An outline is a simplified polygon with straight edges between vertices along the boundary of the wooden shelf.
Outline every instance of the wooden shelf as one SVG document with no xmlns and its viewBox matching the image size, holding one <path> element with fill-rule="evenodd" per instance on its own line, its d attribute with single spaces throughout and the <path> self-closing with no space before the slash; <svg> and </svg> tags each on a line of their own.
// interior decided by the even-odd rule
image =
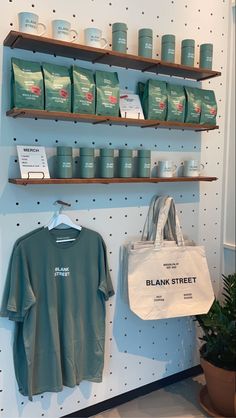
<svg viewBox="0 0 236 418">
<path fill-rule="evenodd" d="M 82 114 L 78 114 L 62 112 L 52 112 L 44 110 L 39 110 L 14 108 L 6 112 L 7 116 L 15 118 L 24 118 L 43 119 L 59 121 L 81 122 L 95 124 L 93 125 L 100 124 L 118 125 L 129 126 L 134 126 L 144 128 L 155 128 L 178 129 L 186 130 L 203 131 L 213 130 L 220 128 L 216 125 L 212 125 L 204 124 L 205 125 L 186 123 L 174 122 L 154 120 L 146 120 L 126 118 L 106 116 L 102 116 Z"/>
<path fill-rule="evenodd" d="M 217 180 L 217 177 L 207 177 L 201 176 L 199 177 L 183 177 L 161 178 L 108 178 L 110 179 L 104 178 L 99 178 L 83 179 L 79 178 L 61 179 L 54 178 L 46 179 L 32 179 L 10 178 L 9 181 L 10 183 L 18 185 L 34 185 L 39 184 L 43 185 L 48 184 L 102 184 L 137 183 L 159 183 L 163 182 L 167 183 L 174 182 L 198 182 L 202 181 L 211 182 Z"/>
<path fill-rule="evenodd" d="M 150 59 L 130 54 L 125 54 L 104 49 L 100 49 L 74 43 L 62 41 L 30 34 L 23 33 L 15 31 L 10 31 L 4 41 L 4 46 L 48 54 L 66 57 L 90 62 L 94 63 L 98 63 L 146 72 L 177 77 L 190 79 L 198 81 L 206 80 L 221 75 L 221 72 L 201 68 L 185 66 L 166 62 L 154 59 Z"/>
</svg>

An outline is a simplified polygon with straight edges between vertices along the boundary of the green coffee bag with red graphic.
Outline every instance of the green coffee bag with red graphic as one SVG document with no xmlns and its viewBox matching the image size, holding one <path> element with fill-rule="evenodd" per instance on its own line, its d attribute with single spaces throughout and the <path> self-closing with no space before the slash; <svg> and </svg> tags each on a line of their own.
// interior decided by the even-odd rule
<svg viewBox="0 0 236 418">
<path fill-rule="evenodd" d="M 43 71 L 45 90 L 45 110 L 52 111 L 71 112 L 71 83 L 70 72 L 69 68 L 63 66 L 59 66 L 54 64 L 43 63 Z"/>
<path fill-rule="evenodd" d="M 142 105 L 145 117 L 145 119 L 164 120 L 166 119 L 167 103 L 167 95 L 166 82 L 157 80 L 150 79 L 146 82 L 143 95 L 142 101 Z"/>
<path fill-rule="evenodd" d="M 201 105 L 201 100 L 200 95 L 199 93 L 200 89 L 191 87 L 185 87 L 186 99 L 186 105 L 185 122 L 188 123 L 200 123 Z"/>
<path fill-rule="evenodd" d="M 184 122 L 185 116 L 185 108 L 186 100 L 185 96 L 184 87 L 179 85 L 170 84 L 168 83 L 167 85 L 168 103 L 167 117 L 167 121 Z"/>
<path fill-rule="evenodd" d="M 36 62 L 27 61 L 19 59 L 12 58 L 12 82 L 11 103 L 11 107 L 19 108 L 36 109 L 44 110 L 44 98 L 43 77 L 40 64 Z"/>
<path fill-rule="evenodd" d="M 96 89 L 96 115 L 113 116 L 119 116 L 119 99 L 120 93 L 118 75 L 116 72 L 95 71 Z"/>
<path fill-rule="evenodd" d="M 74 113 L 91 114 L 95 114 L 95 85 L 93 73 L 92 71 L 84 68 L 73 66 L 72 71 L 72 77 L 73 81 L 72 88 L 72 107 Z"/>
<path fill-rule="evenodd" d="M 214 91 L 210 90 L 206 90 L 198 89 L 201 99 L 201 109 L 200 124 L 205 124 L 216 125 L 217 105 Z"/>
</svg>

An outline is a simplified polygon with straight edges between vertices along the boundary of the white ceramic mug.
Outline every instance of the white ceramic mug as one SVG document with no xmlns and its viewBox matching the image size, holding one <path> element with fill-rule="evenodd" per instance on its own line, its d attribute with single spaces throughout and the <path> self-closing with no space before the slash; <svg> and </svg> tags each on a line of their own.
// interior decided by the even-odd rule
<svg viewBox="0 0 236 418">
<path fill-rule="evenodd" d="M 201 173 L 204 168 L 204 165 L 202 164 L 197 160 L 187 160 L 183 162 L 183 175 L 186 177 L 196 177 L 200 176 Z"/>
<path fill-rule="evenodd" d="M 177 166 L 177 165 L 172 162 L 174 161 L 167 160 L 163 160 L 158 162 L 157 171 L 158 177 L 164 177 L 169 178 L 174 176 L 176 172 Z"/>
<path fill-rule="evenodd" d="M 39 17 L 37 14 L 28 12 L 19 12 L 18 15 L 19 27 L 19 31 L 21 32 L 38 35 L 38 36 L 42 36 L 46 31 L 46 26 L 42 23 L 39 22 Z M 41 31 L 39 31 L 39 27 L 43 27 Z"/>
<path fill-rule="evenodd" d="M 105 47 L 109 44 L 108 43 L 106 39 L 102 37 L 102 32 L 100 29 L 96 28 L 86 28 L 84 31 L 84 35 L 85 45 L 97 48 L 107 48 Z"/>
<path fill-rule="evenodd" d="M 52 37 L 55 39 L 63 41 L 71 42 L 75 42 L 78 37 L 78 33 L 75 29 L 71 29 L 71 23 L 67 21 L 63 20 L 58 20 L 58 19 L 52 21 Z"/>
</svg>

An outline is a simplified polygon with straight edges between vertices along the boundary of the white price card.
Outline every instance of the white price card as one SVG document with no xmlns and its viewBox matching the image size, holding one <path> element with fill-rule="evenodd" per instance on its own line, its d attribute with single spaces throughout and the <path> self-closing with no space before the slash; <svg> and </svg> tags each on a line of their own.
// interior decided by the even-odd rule
<svg viewBox="0 0 236 418">
<path fill-rule="evenodd" d="M 120 107 L 121 117 L 125 118 L 144 119 L 143 111 L 142 108 L 139 96 L 136 94 L 129 93 L 125 93 L 120 95 Z"/>
<path fill-rule="evenodd" d="M 44 178 L 50 178 L 50 176 L 45 149 L 45 147 L 30 146 L 17 146 L 17 151 L 21 174 L 21 178 L 33 179 Z"/>
</svg>

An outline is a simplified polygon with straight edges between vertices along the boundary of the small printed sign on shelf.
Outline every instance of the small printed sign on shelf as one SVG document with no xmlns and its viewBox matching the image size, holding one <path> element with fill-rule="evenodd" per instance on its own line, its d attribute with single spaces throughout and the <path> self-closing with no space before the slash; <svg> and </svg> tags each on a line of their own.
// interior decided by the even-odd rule
<svg viewBox="0 0 236 418">
<path fill-rule="evenodd" d="M 31 146 L 25 145 L 27 146 L 17 146 L 18 159 L 19 161 L 21 176 L 22 179 L 43 179 L 50 178 L 50 176 L 45 149 L 45 147 L 38 146 Z"/>
<path fill-rule="evenodd" d="M 144 116 L 139 96 L 137 94 L 127 93 L 122 94 L 121 92 L 120 99 L 120 107 L 121 117 L 124 118 L 144 119 Z"/>
</svg>

